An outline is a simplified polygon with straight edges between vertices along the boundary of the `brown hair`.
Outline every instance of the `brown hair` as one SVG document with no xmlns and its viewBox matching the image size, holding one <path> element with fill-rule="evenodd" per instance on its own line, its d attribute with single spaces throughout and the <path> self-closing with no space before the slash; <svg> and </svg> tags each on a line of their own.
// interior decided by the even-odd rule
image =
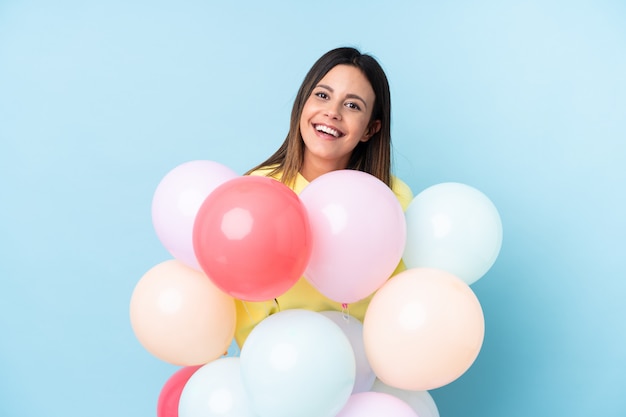
<svg viewBox="0 0 626 417">
<path fill-rule="evenodd" d="M 375 176 L 389 186 L 391 185 L 391 137 L 390 130 L 391 114 L 390 91 L 387 78 L 381 66 L 372 56 L 360 53 L 357 49 L 348 47 L 341 47 L 328 52 L 318 59 L 308 72 L 300 87 L 292 108 L 290 123 L 290 128 L 285 140 L 277 151 L 265 161 L 249 171 L 246 174 L 263 167 L 275 166 L 269 175 L 282 172 L 281 181 L 287 185 L 293 185 L 296 177 L 302 167 L 305 147 L 300 130 L 300 120 L 304 105 L 319 81 L 333 68 L 338 65 L 350 65 L 360 69 L 370 83 L 375 94 L 375 101 L 370 122 L 380 119 L 381 129 L 367 141 L 358 143 L 351 155 L 347 168 L 366 172 Z"/>
</svg>

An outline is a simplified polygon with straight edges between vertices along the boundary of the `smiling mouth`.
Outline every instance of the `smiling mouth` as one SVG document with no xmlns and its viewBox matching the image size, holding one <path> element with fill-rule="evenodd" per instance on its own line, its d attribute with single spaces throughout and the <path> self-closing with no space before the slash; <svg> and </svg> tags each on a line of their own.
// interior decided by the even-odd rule
<svg viewBox="0 0 626 417">
<path fill-rule="evenodd" d="M 321 132 L 334 137 L 338 138 L 344 135 L 344 133 L 328 126 L 319 124 L 315 124 L 314 127 L 316 131 Z"/>
</svg>

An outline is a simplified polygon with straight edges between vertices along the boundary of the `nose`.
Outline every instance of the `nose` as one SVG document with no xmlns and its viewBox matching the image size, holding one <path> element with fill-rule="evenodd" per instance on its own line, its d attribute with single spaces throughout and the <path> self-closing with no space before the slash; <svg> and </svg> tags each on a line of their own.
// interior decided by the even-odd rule
<svg viewBox="0 0 626 417">
<path fill-rule="evenodd" d="M 341 111 L 340 104 L 337 104 L 329 103 L 325 110 L 324 114 L 328 117 L 332 119 L 339 120 L 341 120 Z"/>
</svg>

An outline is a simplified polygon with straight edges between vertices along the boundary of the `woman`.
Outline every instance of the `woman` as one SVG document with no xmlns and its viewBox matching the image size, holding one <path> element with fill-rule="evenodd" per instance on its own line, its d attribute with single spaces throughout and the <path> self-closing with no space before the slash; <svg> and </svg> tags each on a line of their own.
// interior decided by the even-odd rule
<svg viewBox="0 0 626 417">
<path fill-rule="evenodd" d="M 391 139 L 390 130 L 391 108 L 388 80 L 382 68 L 374 58 L 348 46 L 329 51 L 316 61 L 307 74 L 299 90 L 293 105 L 289 131 L 282 145 L 272 156 L 246 174 L 270 176 L 282 182 L 299 194 L 311 181 L 324 174 L 335 170 L 346 169 L 360 170 L 377 177 L 392 189 L 405 210 L 413 196 L 409 186 L 391 174 Z M 317 311 L 333 310 L 342 311 L 342 305 L 323 296 L 305 280 L 301 278 L 292 288 L 277 299 L 264 302 L 246 302 L 237 300 L 237 328 L 235 337 L 240 347 L 254 326 L 269 315 L 284 309 L 302 308 Z M 350 305 L 350 314 L 362 321 L 371 297 Z"/>
</svg>

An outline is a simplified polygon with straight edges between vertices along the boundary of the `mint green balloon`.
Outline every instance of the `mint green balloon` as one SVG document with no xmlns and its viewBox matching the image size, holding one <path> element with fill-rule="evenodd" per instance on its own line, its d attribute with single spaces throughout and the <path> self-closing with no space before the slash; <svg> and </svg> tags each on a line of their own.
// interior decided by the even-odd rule
<svg viewBox="0 0 626 417">
<path fill-rule="evenodd" d="M 241 351 L 241 368 L 243 383 L 253 408 L 259 417 L 333 417 L 339 412 L 349 399 L 355 382 L 355 357 L 350 342 L 341 329 L 333 321 L 321 314 L 306 310 L 294 309 L 280 312 L 265 319 L 254 328 L 247 339 Z"/>
<path fill-rule="evenodd" d="M 479 279 L 491 268 L 499 253 L 502 243 L 502 223 L 497 209 L 487 196 L 475 188 L 461 183 L 449 182 L 431 186 L 415 196 L 405 212 L 407 228 L 407 239 L 403 255 L 403 259 L 407 268 L 427 267 L 441 269 L 458 277 L 468 284 L 472 284 Z"/>
</svg>

